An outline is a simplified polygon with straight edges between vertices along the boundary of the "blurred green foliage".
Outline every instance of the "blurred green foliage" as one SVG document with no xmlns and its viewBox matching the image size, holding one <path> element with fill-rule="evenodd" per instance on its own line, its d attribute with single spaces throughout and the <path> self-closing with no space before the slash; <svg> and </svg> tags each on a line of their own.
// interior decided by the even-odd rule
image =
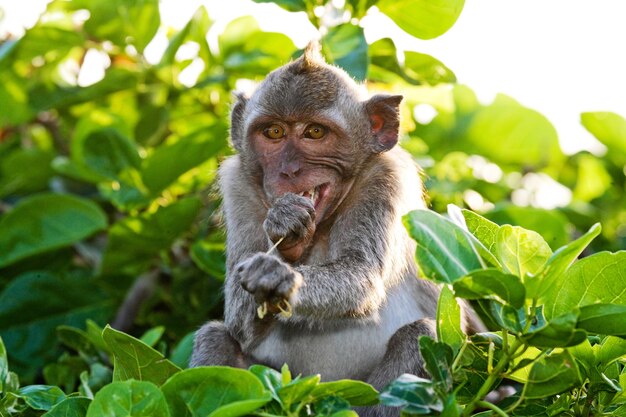
<svg viewBox="0 0 626 417">
<path fill-rule="evenodd" d="M 257 81 L 301 52 L 287 35 L 262 31 L 252 16 L 232 20 L 217 37 L 215 47 L 210 47 L 206 34 L 212 27 L 211 11 L 201 7 L 181 30 L 168 30 L 168 45 L 157 63 L 148 62 L 144 53 L 160 27 L 158 0 L 53 0 L 38 23 L 19 39 L 4 39 L 0 45 L 0 313 L 0 331 L 13 369 L 26 382 L 40 380 L 74 389 L 82 372 L 90 371 L 88 387 L 96 389 L 110 376 L 92 361 L 89 366 L 63 351 L 55 336 L 59 325 L 79 326 L 102 348 L 96 332 L 84 327 L 86 318 L 94 320 L 93 326 L 114 322 L 135 334 L 164 325 L 161 351 L 182 339 L 179 364 L 183 367 L 191 332 L 210 317 L 221 317 L 221 286 L 224 276 L 224 239 L 213 180 L 220 160 L 232 153 L 227 140 L 231 94 L 240 79 Z M 346 69 L 356 80 L 367 80 L 370 89 L 404 94 L 402 145 L 422 164 L 433 210 L 444 211 L 450 202 L 477 211 L 498 224 L 513 223 L 539 232 L 553 251 L 588 230 L 597 220 L 603 224 L 602 233 L 585 252 L 626 249 L 626 119 L 608 111 L 582 114 L 581 124 L 609 149 L 604 157 L 585 152 L 567 156 L 560 150 L 555 129 L 544 116 L 501 94 L 491 104 L 480 103 L 469 87 L 457 84 L 453 71 L 435 58 L 415 51 L 400 51 L 389 37 L 368 44 L 359 22 L 374 5 L 408 33 L 426 40 L 440 35 L 456 22 L 464 1 L 348 0 L 342 9 L 320 0 L 272 1 L 288 11 L 305 13 L 319 32 L 326 59 Z M 82 86 L 79 75 L 89 53 L 99 55 L 107 65 L 102 80 Z M 195 62 L 202 67 L 193 85 L 183 84 L 181 74 Z M 343 17 L 328 27 L 318 11 Z M 196 61 L 179 52 L 185 45 L 197 51 Z M 140 301 L 129 317 L 124 300 Z"/>
</svg>

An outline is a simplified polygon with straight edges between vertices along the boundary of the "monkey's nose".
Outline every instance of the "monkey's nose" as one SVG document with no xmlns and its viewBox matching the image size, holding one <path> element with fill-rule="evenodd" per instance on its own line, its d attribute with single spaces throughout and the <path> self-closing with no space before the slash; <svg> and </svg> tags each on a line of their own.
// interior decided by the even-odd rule
<svg viewBox="0 0 626 417">
<path fill-rule="evenodd" d="M 298 176 L 300 174 L 301 170 L 301 165 L 297 162 L 290 162 L 284 165 L 283 165 L 280 173 L 281 177 L 286 178 L 294 178 Z"/>
</svg>

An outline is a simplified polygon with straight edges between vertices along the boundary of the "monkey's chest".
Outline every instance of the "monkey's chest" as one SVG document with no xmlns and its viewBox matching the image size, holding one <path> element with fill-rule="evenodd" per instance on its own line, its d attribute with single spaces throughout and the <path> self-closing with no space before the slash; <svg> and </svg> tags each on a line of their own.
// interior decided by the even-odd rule
<svg viewBox="0 0 626 417">
<path fill-rule="evenodd" d="M 277 325 L 256 349 L 252 353 L 253 357 L 261 362 L 278 369 L 286 362 L 294 375 L 300 374 L 309 375 L 319 373 L 323 380 L 333 380 L 346 378 L 359 379 L 365 379 L 374 367 L 381 361 L 386 349 L 386 343 L 390 336 L 386 330 L 377 324 L 354 320 L 348 320 L 341 325 L 328 328 L 314 330 L 287 325 Z"/>
<path fill-rule="evenodd" d="M 251 353 L 254 359 L 277 369 L 287 362 L 293 374 L 309 375 L 319 373 L 324 381 L 348 378 L 364 380 L 381 361 L 387 349 L 387 342 L 396 331 L 404 325 L 425 317 L 424 313 L 416 302 L 414 294 L 406 283 L 389 292 L 387 301 L 375 317 L 356 319 L 344 319 L 329 323 L 323 327 L 313 329 L 306 325 L 299 326 L 281 323 L 274 326 L 268 335 Z"/>
</svg>

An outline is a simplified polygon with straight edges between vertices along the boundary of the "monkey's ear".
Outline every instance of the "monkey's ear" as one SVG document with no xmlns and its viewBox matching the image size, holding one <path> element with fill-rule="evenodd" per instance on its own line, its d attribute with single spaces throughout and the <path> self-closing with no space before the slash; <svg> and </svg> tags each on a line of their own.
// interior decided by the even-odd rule
<svg viewBox="0 0 626 417">
<path fill-rule="evenodd" d="M 387 151 L 393 148 L 396 144 L 398 140 L 399 128 L 400 121 L 399 116 L 399 106 L 403 98 L 402 95 L 377 94 L 367 101 L 365 106 L 368 116 L 372 135 L 375 140 L 373 144 L 373 150 L 378 153 Z"/>
<path fill-rule="evenodd" d="M 231 110 L 231 140 L 234 147 L 237 151 L 241 152 L 243 147 L 244 127 L 244 119 L 243 117 L 248 99 L 243 93 L 234 93 L 236 101 Z"/>
</svg>

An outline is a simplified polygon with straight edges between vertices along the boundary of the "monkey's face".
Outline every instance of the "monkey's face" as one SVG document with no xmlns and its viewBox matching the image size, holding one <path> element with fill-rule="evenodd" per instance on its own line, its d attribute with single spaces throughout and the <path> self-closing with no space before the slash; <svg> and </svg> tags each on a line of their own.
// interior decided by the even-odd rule
<svg viewBox="0 0 626 417">
<path fill-rule="evenodd" d="M 353 150 L 345 131 L 334 119 L 320 115 L 306 120 L 296 120 L 272 118 L 261 118 L 256 120 L 249 131 L 250 144 L 262 174 L 262 184 L 265 195 L 270 206 L 276 198 L 288 193 L 294 193 L 310 199 L 316 211 L 316 224 L 320 223 L 332 215 L 348 193 L 352 184 L 355 164 Z"/>
</svg>

